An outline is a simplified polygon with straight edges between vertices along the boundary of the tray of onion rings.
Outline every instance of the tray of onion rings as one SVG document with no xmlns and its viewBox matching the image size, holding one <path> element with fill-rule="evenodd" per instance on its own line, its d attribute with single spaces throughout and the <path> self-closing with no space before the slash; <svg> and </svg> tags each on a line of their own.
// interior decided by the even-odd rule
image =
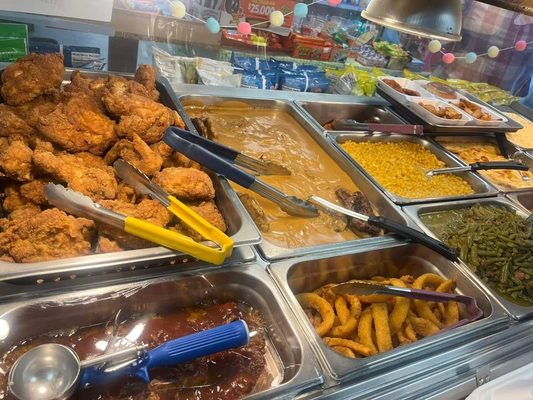
<svg viewBox="0 0 533 400">
<path fill-rule="evenodd" d="M 268 268 L 289 302 L 298 322 L 302 325 L 321 365 L 330 378 L 329 384 L 362 377 L 367 373 L 375 373 L 381 369 L 390 370 L 461 345 L 485 336 L 490 332 L 505 329 L 508 323 L 508 318 L 500 306 L 462 270 L 465 266 L 450 261 L 420 245 L 395 243 L 391 245 L 372 246 L 351 253 L 347 250 L 331 255 L 312 255 L 271 264 Z M 479 307 L 483 312 L 483 318 L 458 327 L 456 322 L 472 317 L 464 304 L 453 301 L 445 302 L 432 302 L 382 294 L 337 294 L 331 287 L 354 279 L 362 280 L 400 288 L 408 288 L 460 294 L 475 298 Z"/>
</svg>

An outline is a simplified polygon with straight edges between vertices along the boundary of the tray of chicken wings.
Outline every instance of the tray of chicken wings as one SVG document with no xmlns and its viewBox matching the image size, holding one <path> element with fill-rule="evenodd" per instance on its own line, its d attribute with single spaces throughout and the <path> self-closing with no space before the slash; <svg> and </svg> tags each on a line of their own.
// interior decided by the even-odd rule
<svg viewBox="0 0 533 400">
<path fill-rule="evenodd" d="M 146 265 L 174 260 L 188 261 L 192 258 L 132 235 L 115 226 L 70 214 L 50 203 L 44 188 L 52 182 L 85 196 L 99 206 L 125 217 L 132 217 L 200 241 L 202 237 L 169 212 L 164 205 L 140 192 L 120 179 L 112 164 L 117 160 L 124 160 L 139 170 L 156 184 L 231 238 L 235 247 L 259 242 L 261 236 L 227 183 L 166 145 L 162 140 L 165 130 L 172 125 L 184 128 L 182 108 L 166 80 L 157 78 L 152 66 L 141 65 L 133 76 L 64 70 L 62 54 L 29 54 L 3 70 L 1 75 L 0 140 L 0 280 L 76 271 L 114 268 L 139 264 Z"/>
</svg>

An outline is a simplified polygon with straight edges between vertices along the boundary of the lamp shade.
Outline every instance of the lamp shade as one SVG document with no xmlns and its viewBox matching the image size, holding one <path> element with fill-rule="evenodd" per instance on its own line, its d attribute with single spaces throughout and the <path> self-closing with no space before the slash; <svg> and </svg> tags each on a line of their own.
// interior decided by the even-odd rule
<svg viewBox="0 0 533 400">
<path fill-rule="evenodd" d="M 402 32 L 419 36 L 447 41 L 461 41 L 462 15 L 461 0 L 371 0 L 366 9 L 362 13 L 363 18 L 380 25 L 386 26 Z"/>
</svg>

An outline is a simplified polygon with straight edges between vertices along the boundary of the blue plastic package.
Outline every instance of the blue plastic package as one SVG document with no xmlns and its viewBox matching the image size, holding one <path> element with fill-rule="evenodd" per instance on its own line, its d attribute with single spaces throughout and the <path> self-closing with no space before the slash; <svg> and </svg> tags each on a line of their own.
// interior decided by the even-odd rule
<svg viewBox="0 0 533 400">
<path fill-rule="evenodd" d="M 230 61 L 234 66 L 242 69 L 248 71 L 267 70 L 272 69 L 276 69 L 277 66 L 276 63 L 269 60 L 257 58 L 258 57 L 248 57 L 238 56 L 232 53 Z"/>
<path fill-rule="evenodd" d="M 316 78 L 325 77 L 325 71 L 319 70 L 313 70 L 309 71 L 301 70 L 291 70 L 281 69 L 281 72 L 286 75 L 301 76 L 305 76 L 305 75 L 311 78 Z"/>
<path fill-rule="evenodd" d="M 330 84 L 330 79 L 326 78 L 322 75 L 314 74 L 304 71 L 298 74 L 292 73 L 283 73 L 280 78 L 280 85 L 282 90 L 305 92 L 323 93 L 327 91 Z"/>
<path fill-rule="evenodd" d="M 261 70 L 257 71 L 245 71 L 242 76 L 241 87 L 248 88 L 270 90 L 277 90 L 279 85 L 279 71 L 275 70 L 268 70 L 264 71 Z"/>
<path fill-rule="evenodd" d="M 299 64 L 294 62 L 284 61 L 279 61 L 273 58 L 269 59 L 273 62 L 277 63 L 278 68 L 286 70 L 297 71 L 313 71 L 318 70 L 318 66 L 311 65 Z"/>
</svg>

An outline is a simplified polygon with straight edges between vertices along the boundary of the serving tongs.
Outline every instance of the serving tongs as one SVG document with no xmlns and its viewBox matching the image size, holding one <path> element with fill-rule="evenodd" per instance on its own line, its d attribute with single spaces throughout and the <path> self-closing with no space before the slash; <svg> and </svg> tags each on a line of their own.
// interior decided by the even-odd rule
<svg viewBox="0 0 533 400">
<path fill-rule="evenodd" d="M 195 242 L 192 238 L 133 217 L 126 216 L 106 208 L 92 201 L 89 197 L 58 184 L 48 183 L 44 190 L 47 200 L 55 206 L 73 215 L 89 218 L 114 227 L 141 238 L 187 254 L 204 261 L 218 265 L 223 263 L 225 259 L 231 255 L 233 248 L 233 241 L 226 235 L 207 221 L 197 213 L 153 183 L 142 173 L 123 160 L 117 160 L 114 164 L 117 173 L 126 183 L 130 184 L 138 191 L 149 196 L 163 204 L 170 212 L 178 217 L 188 226 L 197 232 L 204 238 L 215 243 L 220 248 L 215 248 Z"/>
<path fill-rule="evenodd" d="M 319 215 L 318 210 L 310 203 L 294 196 L 290 196 L 261 181 L 251 174 L 242 170 L 235 166 L 222 155 L 218 155 L 212 152 L 203 146 L 189 140 L 191 133 L 176 127 L 169 127 L 166 131 L 163 137 L 163 141 L 175 150 L 215 172 L 240 185 L 253 191 L 263 197 L 274 202 L 284 211 L 289 214 L 294 216 L 311 218 Z"/>
<path fill-rule="evenodd" d="M 383 285 L 376 282 L 372 282 L 361 280 L 352 280 L 344 283 L 337 284 L 331 287 L 332 291 L 337 294 L 342 295 L 350 294 L 355 295 L 364 295 L 379 294 L 404 297 L 433 302 L 442 302 L 455 301 L 465 304 L 469 317 L 460 320 L 456 323 L 445 328 L 449 329 L 464 325 L 471 322 L 475 321 L 483 316 L 483 312 L 478 306 L 475 298 L 469 296 L 418 289 L 397 287 L 393 286 Z"/>
<path fill-rule="evenodd" d="M 234 164 L 245 168 L 257 175 L 291 175 L 291 171 L 283 166 L 272 161 L 254 158 L 241 153 L 233 149 L 205 138 L 201 136 L 193 134 L 187 131 L 183 131 L 179 134 L 182 138 L 198 145 L 225 159 Z"/>
<path fill-rule="evenodd" d="M 333 122 L 333 126 L 334 130 L 349 131 L 361 131 L 376 132 L 392 134 L 400 134 L 423 135 L 423 125 L 394 124 L 365 123 L 361 123 L 352 119 L 335 119 Z"/>
<path fill-rule="evenodd" d="M 505 169 L 523 171 L 528 171 L 529 167 L 522 163 L 515 161 L 490 161 L 488 162 L 478 162 L 470 164 L 467 166 L 452 167 L 432 170 L 426 172 L 426 175 L 430 177 L 432 176 L 444 174 L 473 171 L 482 170 Z"/>
<path fill-rule="evenodd" d="M 330 202 L 317 196 L 311 195 L 308 200 L 312 203 L 316 205 L 326 212 L 334 217 L 341 217 L 337 214 L 343 214 L 368 223 L 369 224 L 391 232 L 401 237 L 423 245 L 435 251 L 452 261 L 456 261 L 458 257 L 455 251 L 442 242 L 414 229 L 394 221 L 381 216 L 369 216 L 358 213 Z"/>
</svg>

